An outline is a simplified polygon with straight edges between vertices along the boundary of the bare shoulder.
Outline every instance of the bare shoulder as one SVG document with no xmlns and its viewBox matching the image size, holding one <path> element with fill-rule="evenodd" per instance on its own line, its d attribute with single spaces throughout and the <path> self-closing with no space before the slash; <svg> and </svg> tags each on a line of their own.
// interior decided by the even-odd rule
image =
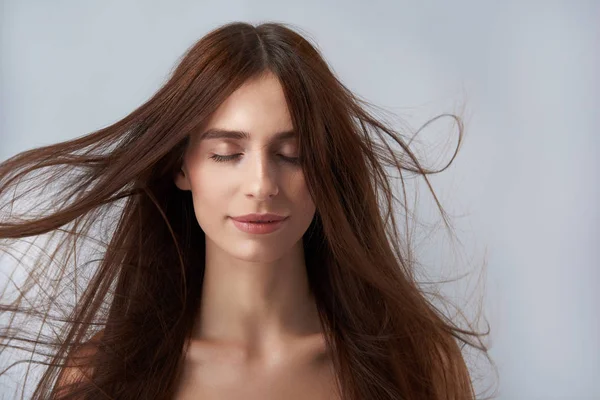
<svg viewBox="0 0 600 400">
<path fill-rule="evenodd" d="M 97 333 L 87 342 L 69 356 L 65 368 L 62 369 L 59 375 L 56 386 L 59 395 L 64 395 L 68 389 L 69 386 L 84 379 L 92 373 L 91 369 L 89 366 L 89 362 L 97 351 L 97 345 L 103 335 L 104 331 L 102 330 Z"/>
</svg>

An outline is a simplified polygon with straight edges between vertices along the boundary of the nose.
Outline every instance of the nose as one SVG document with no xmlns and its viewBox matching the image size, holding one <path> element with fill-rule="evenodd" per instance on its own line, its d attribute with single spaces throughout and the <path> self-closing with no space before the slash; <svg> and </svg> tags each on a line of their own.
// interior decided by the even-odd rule
<svg viewBox="0 0 600 400">
<path fill-rule="evenodd" d="M 264 200 L 269 199 L 277 195 L 279 191 L 277 180 L 278 171 L 269 158 L 269 156 L 261 153 L 249 160 L 250 162 L 248 166 L 244 180 L 246 186 L 245 190 L 247 197 L 253 197 L 258 200 Z"/>
</svg>

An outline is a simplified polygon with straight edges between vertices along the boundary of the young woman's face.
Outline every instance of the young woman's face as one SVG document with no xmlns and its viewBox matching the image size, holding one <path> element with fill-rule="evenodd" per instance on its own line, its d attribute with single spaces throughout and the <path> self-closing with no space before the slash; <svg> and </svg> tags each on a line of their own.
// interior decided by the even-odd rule
<svg viewBox="0 0 600 400">
<path fill-rule="evenodd" d="M 248 82 L 231 95 L 216 111 L 203 130 L 190 138 L 190 144 L 186 152 L 182 169 L 176 179 L 176 185 L 183 190 L 191 190 L 195 215 L 206 236 L 207 246 L 214 245 L 233 256 L 244 260 L 270 262 L 278 259 L 294 246 L 302 246 L 301 238 L 309 226 L 315 213 L 315 206 L 308 191 L 301 166 L 297 163 L 298 149 L 297 137 L 293 136 L 293 127 L 282 88 L 274 74 L 263 78 Z M 232 218 L 252 213 L 272 213 L 288 217 L 276 231 L 266 234 L 258 234 L 245 232 L 237 228 Z M 240 131 L 248 133 L 249 138 L 237 138 L 219 135 L 217 130 L 226 131 Z M 200 139 L 204 132 L 211 132 L 211 138 Z"/>
</svg>

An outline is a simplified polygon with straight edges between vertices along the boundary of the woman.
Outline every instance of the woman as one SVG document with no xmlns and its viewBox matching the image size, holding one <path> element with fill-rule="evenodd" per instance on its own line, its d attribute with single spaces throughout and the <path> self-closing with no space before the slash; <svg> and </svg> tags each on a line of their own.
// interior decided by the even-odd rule
<svg viewBox="0 0 600 400">
<path fill-rule="evenodd" d="M 3 301 L 2 311 L 41 319 L 47 332 L 15 333 L 15 324 L 2 329 L 2 337 L 18 344 L 11 345 L 47 357 L 47 367 L 32 396 L 36 399 L 278 399 L 467 399 L 476 397 L 458 341 L 488 353 L 477 332 L 461 329 L 434 307 L 416 281 L 409 238 L 398 235 L 388 165 L 404 171 L 427 175 L 401 136 L 367 112 L 362 102 L 337 80 L 317 50 L 297 32 L 282 24 L 229 23 L 209 33 L 188 50 L 168 81 L 151 99 L 117 123 L 86 136 L 20 154 L 0 164 L 0 196 L 12 195 L 4 210 L 17 203 L 16 191 L 27 177 L 58 186 L 49 212 L 32 219 L 3 215 L 0 234 L 8 254 L 12 240 L 47 233 L 59 239 L 50 260 L 62 268 L 40 268 L 41 258 L 15 301 Z M 100 244 L 101 256 L 83 262 L 77 259 L 84 239 Z M 32 307 L 28 296 L 34 283 L 45 290 L 35 294 L 46 301 L 46 308 Z M 65 288 L 73 288 L 75 299 L 69 310 L 61 297 Z M 385 140 L 385 134 L 401 147 L 401 161 Z M 81 274 L 88 274 L 82 292 L 77 280 Z M 30 187 L 28 197 L 49 187 Z M 115 226 L 103 225 L 117 218 Z"/>
</svg>

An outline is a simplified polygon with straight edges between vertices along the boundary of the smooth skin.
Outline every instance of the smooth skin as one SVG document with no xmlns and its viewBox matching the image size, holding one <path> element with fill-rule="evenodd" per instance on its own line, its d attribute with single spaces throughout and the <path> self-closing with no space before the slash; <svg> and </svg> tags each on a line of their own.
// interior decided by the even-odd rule
<svg viewBox="0 0 600 400">
<path fill-rule="evenodd" d="M 293 127 L 281 85 L 274 75 L 268 74 L 243 85 L 220 106 L 202 131 L 192 137 L 181 170 L 175 178 L 175 184 L 181 190 L 191 190 L 196 218 L 206 237 L 206 260 L 201 305 L 195 318 L 194 329 L 188 352 L 185 356 L 182 376 L 177 385 L 176 400 L 271 399 L 302 400 L 340 399 L 331 358 L 325 342 L 314 299 L 309 292 L 302 242 L 302 238 L 315 213 L 315 206 L 307 189 L 302 169 L 294 159 L 298 155 L 297 140 L 293 137 L 277 141 L 278 133 L 291 131 Z M 263 235 L 245 233 L 235 227 L 230 217 L 267 212 L 288 216 L 287 220 L 279 230 Z M 80 364 L 73 361 L 59 375 L 59 389 L 66 390 L 65 384 L 82 379 L 91 372 L 85 363 Z M 244 131 L 250 136 L 245 139 L 217 138 L 199 140 L 203 133 L 213 129 Z M 95 343 L 102 338 L 102 330 L 77 352 L 77 357 L 91 357 L 96 350 Z"/>
<path fill-rule="evenodd" d="M 293 126 L 282 88 L 277 78 L 270 73 L 241 85 L 216 111 L 203 129 L 191 137 L 181 170 L 174 180 L 178 188 L 191 191 L 196 219 L 206 235 L 206 266 L 201 302 L 177 395 L 177 399 L 329 399 L 337 398 L 334 381 L 334 375 L 314 300 L 309 291 L 302 242 L 302 238 L 315 214 L 315 207 L 306 185 L 302 168 L 297 162 L 298 150 L 297 137 L 291 135 L 277 141 L 278 133 L 293 131 Z M 289 216 L 280 229 L 268 234 L 251 234 L 240 231 L 232 222 L 231 217 L 266 212 Z M 246 138 L 218 137 L 202 138 L 204 132 L 217 130 L 247 132 Z"/>
</svg>

